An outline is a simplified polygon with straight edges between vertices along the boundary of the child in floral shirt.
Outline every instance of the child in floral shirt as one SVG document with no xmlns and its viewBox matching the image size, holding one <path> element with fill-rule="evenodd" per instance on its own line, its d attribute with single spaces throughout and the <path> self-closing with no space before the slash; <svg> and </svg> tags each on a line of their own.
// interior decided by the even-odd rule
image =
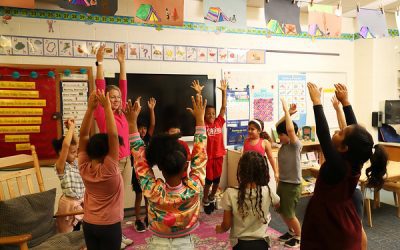
<svg viewBox="0 0 400 250">
<path fill-rule="evenodd" d="M 139 135 L 137 128 L 137 118 L 140 112 L 140 97 L 133 105 L 129 102 L 127 107 L 126 114 L 129 123 L 131 152 L 134 157 L 135 169 L 137 175 L 144 195 L 149 201 L 149 229 L 154 233 L 149 244 L 149 249 L 171 249 L 179 246 L 181 249 L 194 249 L 194 244 L 190 234 L 199 226 L 198 218 L 201 204 L 200 199 L 200 193 L 204 184 L 205 172 L 205 168 L 207 161 L 206 147 L 207 139 L 204 123 L 204 115 L 206 104 L 202 99 L 202 95 L 197 95 L 195 100 L 192 96 L 193 109 L 189 109 L 196 119 L 196 131 L 194 137 L 194 143 L 191 160 L 191 170 L 186 182 L 182 184 L 182 175 L 188 166 L 186 149 L 178 142 L 177 136 L 171 135 L 163 135 L 153 137 L 151 142 L 146 149 L 146 155 L 144 144 Z M 155 164 L 159 167 L 166 181 L 155 178 L 152 168 Z"/>
</svg>

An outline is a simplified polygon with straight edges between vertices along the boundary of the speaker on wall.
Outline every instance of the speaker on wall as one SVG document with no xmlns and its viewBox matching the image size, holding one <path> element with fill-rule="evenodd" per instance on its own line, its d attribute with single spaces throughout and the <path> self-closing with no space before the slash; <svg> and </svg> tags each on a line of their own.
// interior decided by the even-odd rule
<svg viewBox="0 0 400 250">
<path fill-rule="evenodd" d="M 372 112 L 372 126 L 375 127 L 381 127 L 382 125 L 382 112 L 380 111 L 376 112 Z"/>
</svg>

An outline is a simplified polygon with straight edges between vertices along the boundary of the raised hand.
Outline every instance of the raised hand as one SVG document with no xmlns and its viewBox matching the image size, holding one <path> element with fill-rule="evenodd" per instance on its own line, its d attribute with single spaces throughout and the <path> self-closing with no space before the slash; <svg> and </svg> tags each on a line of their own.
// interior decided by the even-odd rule
<svg viewBox="0 0 400 250">
<path fill-rule="evenodd" d="M 64 124 L 68 130 L 71 126 L 75 126 L 75 122 L 74 118 L 68 118 L 65 122 L 64 120 Z"/>
<path fill-rule="evenodd" d="M 141 107 L 140 100 L 141 102 L 141 97 L 138 97 L 134 103 L 132 105 L 132 101 L 129 99 L 126 106 L 126 109 L 123 111 L 129 123 L 131 122 L 135 122 L 136 123 L 138 117 L 141 111 Z"/>
<path fill-rule="evenodd" d="M 204 89 L 204 84 L 203 86 L 201 85 L 200 84 L 198 80 L 194 80 L 192 83 L 191 89 L 192 87 L 196 92 L 197 94 L 201 94 L 203 87 Z"/>
<path fill-rule="evenodd" d="M 348 92 L 347 87 L 343 84 L 339 83 L 334 85 L 336 90 L 335 91 L 336 98 L 338 99 L 340 103 L 344 106 L 350 105 L 348 98 Z"/>
<path fill-rule="evenodd" d="M 227 89 L 227 87 L 228 85 L 226 80 L 221 80 L 220 83 L 221 86 L 217 88 L 220 89 L 222 91 L 226 91 Z"/>
<path fill-rule="evenodd" d="M 318 88 L 318 86 L 316 84 L 309 82 L 308 81 L 307 85 L 309 92 L 310 97 L 313 103 L 313 105 L 320 105 L 321 103 L 321 94 L 322 88 Z"/>
<path fill-rule="evenodd" d="M 97 49 L 96 58 L 97 62 L 102 62 L 104 58 L 105 49 L 106 45 L 104 44 L 103 44 Z"/>
<path fill-rule="evenodd" d="M 297 111 L 297 105 L 295 104 L 290 104 L 289 109 L 289 114 L 292 115 L 296 113 Z"/>
<path fill-rule="evenodd" d="M 340 104 L 339 100 L 335 97 L 337 96 L 333 96 L 331 100 L 333 106 L 336 111 L 340 109 Z"/>
<path fill-rule="evenodd" d="M 286 101 L 283 97 L 280 98 L 282 105 L 283 110 L 286 114 L 287 113 L 289 112 Z"/>
<path fill-rule="evenodd" d="M 193 109 L 191 108 L 187 108 L 187 110 L 191 112 L 195 118 L 197 127 L 198 126 L 202 126 L 204 125 L 204 121 L 205 109 L 207 104 L 207 100 L 205 99 L 203 103 L 203 97 L 199 94 L 197 94 L 195 99 L 193 96 L 191 97 L 192 101 Z"/>
<path fill-rule="evenodd" d="M 90 95 L 88 101 L 88 109 L 92 109 L 93 110 L 97 108 L 98 104 L 98 98 L 97 100 L 96 90 L 93 90 Z"/>
<path fill-rule="evenodd" d="M 108 91 L 106 95 L 105 96 L 104 90 L 97 90 L 97 91 L 96 95 L 99 102 L 104 108 L 104 109 L 109 108 L 111 108 L 111 105 L 109 97 L 109 93 Z"/>
<path fill-rule="evenodd" d="M 148 104 L 148 108 L 151 110 L 155 110 L 154 109 L 156 105 L 156 99 L 152 97 L 151 97 L 147 103 Z"/>
<path fill-rule="evenodd" d="M 126 56 L 125 49 L 125 44 L 122 44 L 124 45 L 120 45 L 118 48 L 117 57 L 118 62 L 121 63 L 125 62 L 125 54 Z"/>
</svg>

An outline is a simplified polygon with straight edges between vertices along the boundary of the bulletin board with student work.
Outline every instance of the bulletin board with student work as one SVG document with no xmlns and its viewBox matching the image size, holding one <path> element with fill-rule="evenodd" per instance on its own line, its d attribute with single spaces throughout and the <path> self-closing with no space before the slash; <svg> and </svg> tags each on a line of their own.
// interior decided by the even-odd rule
<svg viewBox="0 0 400 250">
<path fill-rule="evenodd" d="M 63 121 L 70 117 L 74 117 L 77 125 L 76 133 L 79 133 L 80 124 L 83 117 L 81 113 L 86 111 L 88 92 L 93 83 L 92 76 L 92 71 L 90 67 L 65 66 L 33 65 L 0 65 L 0 157 L 4 157 L 19 154 L 30 154 L 30 146 L 34 145 L 40 161 L 44 165 L 53 163 L 57 156 L 52 146 L 52 140 L 56 138 L 60 138 L 63 133 Z"/>
<path fill-rule="evenodd" d="M 257 118 L 264 121 L 265 131 L 269 133 L 275 129 L 275 124 L 283 114 L 280 98 L 284 98 L 288 104 L 296 103 L 298 112 L 292 117 L 293 121 L 297 123 L 300 128 L 304 126 L 315 126 L 313 107 L 307 89 L 307 82 L 314 82 L 323 88 L 322 98 L 325 114 L 332 132 L 338 127 L 336 113 L 331 104 L 331 99 L 334 95 L 334 83 L 347 83 L 347 77 L 345 72 L 277 72 L 224 69 L 221 77 L 227 80 L 230 88 L 246 88 L 248 85 L 249 93 L 249 119 Z M 228 106 L 227 114 L 230 111 Z"/>
</svg>

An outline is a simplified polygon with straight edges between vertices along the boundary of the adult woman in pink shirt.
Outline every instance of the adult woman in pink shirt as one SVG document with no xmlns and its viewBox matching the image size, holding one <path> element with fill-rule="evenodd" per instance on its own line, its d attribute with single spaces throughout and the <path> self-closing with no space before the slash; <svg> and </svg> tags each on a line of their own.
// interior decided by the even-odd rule
<svg viewBox="0 0 400 250">
<path fill-rule="evenodd" d="M 124 202 L 124 206 L 123 208 L 127 206 L 126 202 L 130 200 L 127 196 L 132 197 L 132 192 L 129 192 L 132 173 L 131 161 L 130 160 L 129 137 L 129 132 L 128 123 L 122 110 L 125 109 L 127 98 L 127 86 L 125 62 L 125 46 L 121 46 L 118 48 L 117 59 L 120 65 L 120 72 L 119 87 L 114 85 L 108 85 L 106 88 L 106 83 L 104 78 L 103 59 L 104 59 L 105 45 L 101 45 L 98 50 L 96 56 L 97 61 L 96 62 L 97 69 L 96 78 L 96 87 L 98 90 L 102 90 L 109 94 L 110 103 L 118 133 L 121 138 L 122 136 L 123 144 L 119 146 L 119 169 L 123 179 L 125 193 Z M 94 112 L 94 116 L 101 134 L 106 132 L 106 122 L 104 108 L 99 105 Z M 134 242 L 123 235 L 121 247 L 122 248 L 133 243 Z"/>
</svg>

